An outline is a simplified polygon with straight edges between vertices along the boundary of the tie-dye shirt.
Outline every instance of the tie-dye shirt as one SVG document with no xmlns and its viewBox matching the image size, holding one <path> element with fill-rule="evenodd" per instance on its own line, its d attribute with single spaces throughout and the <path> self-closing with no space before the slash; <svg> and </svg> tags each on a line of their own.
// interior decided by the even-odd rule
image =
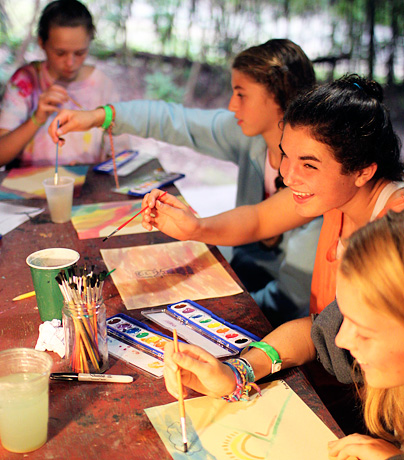
<svg viewBox="0 0 404 460">
<path fill-rule="evenodd" d="M 19 68 L 12 76 L 7 84 L 1 108 L 0 119 L 0 128 L 11 131 L 15 129 L 31 117 L 37 107 L 40 94 L 51 85 L 51 80 L 47 70 L 45 62 L 36 61 Z M 110 142 L 107 135 L 100 128 L 94 128 L 86 132 L 80 132 L 70 133 L 65 136 L 65 145 L 59 149 L 59 164 L 96 163 L 105 159 L 110 150 Z M 119 101 L 120 97 L 112 81 L 100 70 L 95 67 L 89 77 L 82 81 L 69 83 L 66 88 L 70 97 L 85 109 L 93 109 L 98 106 Z M 55 164 L 55 145 L 48 133 L 48 128 L 56 113 L 49 116 L 44 126 L 40 127 L 34 137 L 25 147 L 21 155 L 21 166 L 37 166 Z M 125 139 L 114 140 L 115 150 L 118 152 L 124 148 L 129 148 L 129 137 L 125 135 Z M 61 108 L 73 109 L 78 110 L 78 108 L 70 98 Z"/>
</svg>

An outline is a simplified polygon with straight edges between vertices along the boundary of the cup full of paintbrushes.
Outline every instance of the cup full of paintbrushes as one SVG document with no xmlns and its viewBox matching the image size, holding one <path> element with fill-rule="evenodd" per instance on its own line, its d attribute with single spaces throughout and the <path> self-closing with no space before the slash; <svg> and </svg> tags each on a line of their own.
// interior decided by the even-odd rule
<svg viewBox="0 0 404 460">
<path fill-rule="evenodd" d="M 108 272 L 95 273 L 94 268 L 73 266 L 66 271 L 61 271 L 56 278 L 64 299 L 64 305 L 62 311 L 62 316 L 65 338 L 65 355 L 73 372 L 82 373 L 103 373 L 108 367 L 108 354 L 107 339 L 106 310 L 102 295 L 103 282 Z"/>
</svg>

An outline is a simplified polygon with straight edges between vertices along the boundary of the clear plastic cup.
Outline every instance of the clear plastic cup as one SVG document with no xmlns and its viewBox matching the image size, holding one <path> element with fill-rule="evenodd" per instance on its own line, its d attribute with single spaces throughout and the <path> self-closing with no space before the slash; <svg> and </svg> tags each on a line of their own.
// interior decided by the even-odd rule
<svg viewBox="0 0 404 460">
<path fill-rule="evenodd" d="M 57 223 L 64 223 L 70 221 L 73 200 L 74 184 L 74 178 L 65 176 L 60 176 L 55 184 L 55 177 L 45 179 L 43 183 L 52 222 Z"/>
<path fill-rule="evenodd" d="M 15 348 L 0 352 L 0 435 L 1 443 L 5 449 L 12 452 L 21 453 L 29 452 L 37 449 L 46 443 L 48 430 L 49 407 L 49 380 L 52 364 L 52 359 L 47 353 L 27 348 Z"/>
</svg>

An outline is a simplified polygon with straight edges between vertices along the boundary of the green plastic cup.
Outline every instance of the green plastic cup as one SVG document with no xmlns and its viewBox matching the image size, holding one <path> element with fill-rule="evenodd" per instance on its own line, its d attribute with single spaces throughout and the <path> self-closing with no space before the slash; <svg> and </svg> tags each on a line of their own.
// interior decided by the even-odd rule
<svg viewBox="0 0 404 460">
<path fill-rule="evenodd" d="M 60 290 L 59 285 L 55 279 L 60 270 L 69 268 L 79 260 L 80 256 L 78 252 L 71 249 L 59 248 L 50 248 L 34 252 L 28 256 L 26 261 L 30 268 L 32 278 L 39 312 L 42 321 L 50 321 L 53 319 L 62 319 L 63 296 Z"/>
</svg>

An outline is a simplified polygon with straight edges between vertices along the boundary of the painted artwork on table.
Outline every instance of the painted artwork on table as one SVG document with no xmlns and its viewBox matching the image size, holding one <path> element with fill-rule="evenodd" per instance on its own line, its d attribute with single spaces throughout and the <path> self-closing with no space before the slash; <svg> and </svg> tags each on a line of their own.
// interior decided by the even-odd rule
<svg viewBox="0 0 404 460">
<path fill-rule="evenodd" d="M 185 400 L 186 424 L 188 443 L 188 453 L 183 453 L 183 447 L 178 402 L 146 409 L 145 411 L 168 451 L 174 460 L 269 460 L 288 459 L 311 460 L 328 460 L 328 442 L 337 439 L 331 431 L 283 380 L 279 380 L 262 386 L 262 396 L 254 395 L 247 401 L 229 403 L 222 399 L 203 397 Z"/>
<path fill-rule="evenodd" d="M 196 300 L 234 295 L 243 292 L 242 288 L 237 284 L 204 243 L 190 241 L 186 241 L 125 248 L 109 249 L 101 249 L 101 253 L 108 270 L 116 269 L 111 276 L 128 310 L 171 304 L 185 299 Z"/>
<path fill-rule="evenodd" d="M 101 203 L 95 203 L 87 205 L 72 206 L 72 215 L 71 220 L 80 240 L 84 239 L 106 237 L 141 210 L 142 199 L 135 200 Z M 135 217 L 132 221 L 117 232 L 115 236 L 148 232 L 142 225 L 142 215 Z M 178 197 L 185 205 L 189 206 L 182 197 Z"/>
<path fill-rule="evenodd" d="M 7 176 L 1 183 L 0 193 L 12 193 L 24 198 L 46 198 L 45 191 L 42 183 L 45 178 L 53 177 L 55 173 L 55 167 L 50 166 L 44 167 L 28 167 L 11 169 Z M 76 165 L 74 166 L 59 166 L 58 171 L 59 177 L 64 176 L 73 177 L 75 180 L 75 195 L 77 197 L 81 187 L 84 183 L 88 169 L 87 165 Z"/>
</svg>

